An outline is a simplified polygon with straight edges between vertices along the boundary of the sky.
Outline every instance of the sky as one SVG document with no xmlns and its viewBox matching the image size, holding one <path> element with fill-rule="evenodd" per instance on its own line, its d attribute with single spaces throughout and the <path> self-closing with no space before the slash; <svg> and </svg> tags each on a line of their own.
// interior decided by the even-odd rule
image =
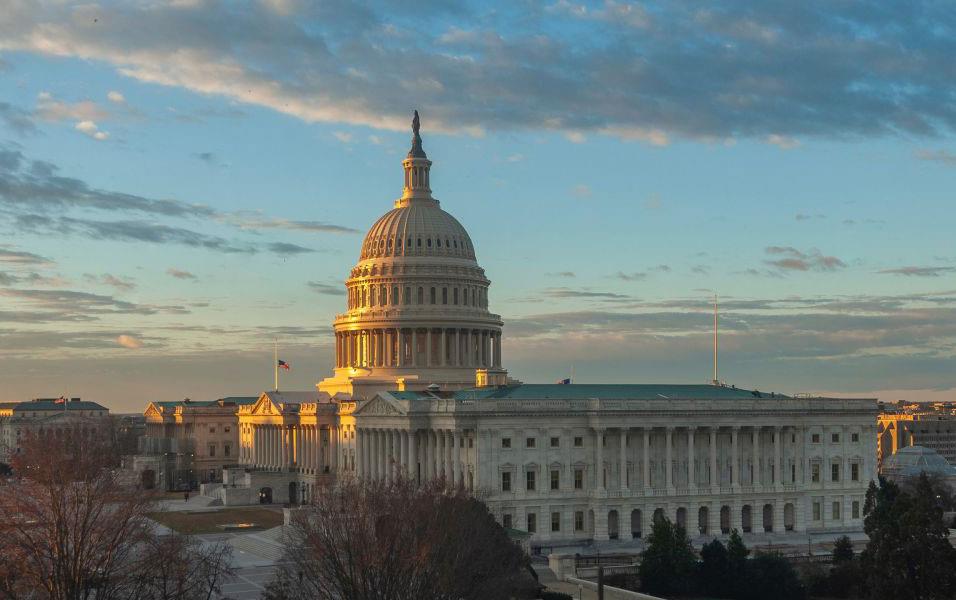
<svg viewBox="0 0 956 600">
<path fill-rule="evenodd" d="M 273 339 L 293 370 L 283 374 L 282 388 L 306 390 L 332 372 L 332 317 L 345 309 L 343 280 L 357 260 L 364 231 L 400 196 L 411 112 L 419 109 L 435 197 L 468 229 L 492 285 L 488 300 L 504 321 L 503 356 L 510 375 L 526 382 L 550 382 L 574 374 L 575 382 L 710 382 L 713 294 L 720 295 L 720 378 L 741 388 L 923 401 L 956 399 L 956 14 L 946 2 L 763 1 L 719 2 L 414 2 L 147 0 L 83 3 L 7 0 L 0 14 L 0 402 L 67 395 L 98 401 L 118 412 L 140 412 L 148 401 L 258 394 L 272 384 Z"/>
</svg>

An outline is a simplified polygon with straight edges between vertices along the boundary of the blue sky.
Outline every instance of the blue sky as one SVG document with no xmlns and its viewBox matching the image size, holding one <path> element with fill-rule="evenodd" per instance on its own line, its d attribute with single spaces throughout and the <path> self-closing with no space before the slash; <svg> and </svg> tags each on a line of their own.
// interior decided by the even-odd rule
<svg viewBox="0 0 956 600">
<path fill-rule="evenodd" d="M 695 3 L 419 3 L 414 15 L 399 3 L 146 1 L 78 5 L 13 1 L 0 25 L 0 400 L 67 394 L 99 400 L 118 410 L 138 410 L 151 400 L 255 393 L 271 383 L 271 342 L 276 335 L 293 369 L 283 386 L 307 389 L 330 371 L 330 319 L 344 307 L 341 282 L 357 259 L 362 234 L 401 192 L 401 159 L 408 147 L 410 111 L 420 109 L 435 194 L 469 231 L 492 284 L 491 303 L 505 321 L 504 360 L 512 375 L 526 381 L 553 381 L 574 370 L 578 382 L 706 381 L 710 378 L 709 299 L 715 290 L 723 298 L 721 377 L 738 385 L 785 392 L 822 392 L 923 400 L 956 399 L 956 241 L 953 56 L 956 20 L 943 3 L 716 3 L 704 10 Z"/>
</svg>

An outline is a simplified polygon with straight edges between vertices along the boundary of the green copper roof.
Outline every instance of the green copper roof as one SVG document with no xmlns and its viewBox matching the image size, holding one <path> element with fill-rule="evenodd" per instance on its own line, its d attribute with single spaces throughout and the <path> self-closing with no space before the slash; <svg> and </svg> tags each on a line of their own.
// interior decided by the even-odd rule
<svg viewBox="0 0 956 600">
<path fill-rule="evenodd" d="M 90 401 L 73 401 L 68 399 L 64 402 L 59 402 L 44 399 L 19 403 L 13 408 L 14 412 L 37 411 L 49 411 L 54 410 L 58 411 L 87 410 L 99 410 L 106 411 L 107 409 L 98 403 Z"/>
<path fill-rule="evenodd" d="M 688 399 L 736 398 L 740 399 L 767 398 L 786 398 L 781 394 L 703 384 L 522 384 L 515 385 L 466 389 L 454 392 L 452 397 L 458 400 L 503 399 L 523 400 L 552 399 L 659 399 L 663 398 Z M 390 392 L 398 399 L 414 399 L 427 395 L 427 392 Z"/>
</svg>

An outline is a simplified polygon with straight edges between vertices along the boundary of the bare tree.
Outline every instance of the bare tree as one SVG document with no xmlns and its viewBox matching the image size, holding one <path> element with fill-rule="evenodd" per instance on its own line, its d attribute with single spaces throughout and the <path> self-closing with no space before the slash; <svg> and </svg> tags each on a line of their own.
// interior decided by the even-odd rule
<svg viewBox="0 0 956 600">
<path fill-rule="evenodd" d="M 211 588 L 217 588 L 228 556 L 222 548 L 204 549 L 193 544 L 160 537 L 148 514 L 157 509 L 156 497 L 114 468 L 116 461 L 109 438 L 69 427 L 57 435 L 41 435 L 25 439 L 13 463 L 16 480 L 0 487 L 0 598 L 38 598 L 63 600 L 147 598 L 207 598 L 210 594 L 168 595 L 155 591 L 178 585 L 198 590 L 195 580 L 210 580 L 207 573 L 190 574 L 190 561 L 214 565 L 220 575 L 212 580 Z M 169 563 L 159 571 L 157 559 Z"/>
<path fill-rule="evenodd" d="M 340 598 L 344 600 L 402 600 L 410 598 L 425 600 L 488 600 L 512 598 L 536 587 L 528 572 L 528 558 L 494 519 L 482 502 L 460 489 L 447 489 L 440 481 L 419 486 L 405 479 L 394 481 L 348 480 L 320 490 L 313 503 L 294 514 L 284 561 L 266 595 L 270 599 Z"/>
</svg>

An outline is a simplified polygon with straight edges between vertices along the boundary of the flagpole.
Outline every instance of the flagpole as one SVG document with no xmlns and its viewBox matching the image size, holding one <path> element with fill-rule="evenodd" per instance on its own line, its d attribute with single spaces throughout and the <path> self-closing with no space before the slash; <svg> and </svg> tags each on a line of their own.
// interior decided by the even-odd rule
<svg viewBox="0 0 956 600">
<path fill-rule="evenodd" d="M 274 338 L 274 359 L 273 363 L 274 369 L 274 390 L 278 393 L 279 381 L 278 354 L 277 349 L 277 338 Z"/>
<path fill-rule="evenodd" d="M 713 385 L 719 385 L 718 370 L 718 297 L 715 292 L 714 299 L 714 312 L 713 335 Z"/>
</svg>

